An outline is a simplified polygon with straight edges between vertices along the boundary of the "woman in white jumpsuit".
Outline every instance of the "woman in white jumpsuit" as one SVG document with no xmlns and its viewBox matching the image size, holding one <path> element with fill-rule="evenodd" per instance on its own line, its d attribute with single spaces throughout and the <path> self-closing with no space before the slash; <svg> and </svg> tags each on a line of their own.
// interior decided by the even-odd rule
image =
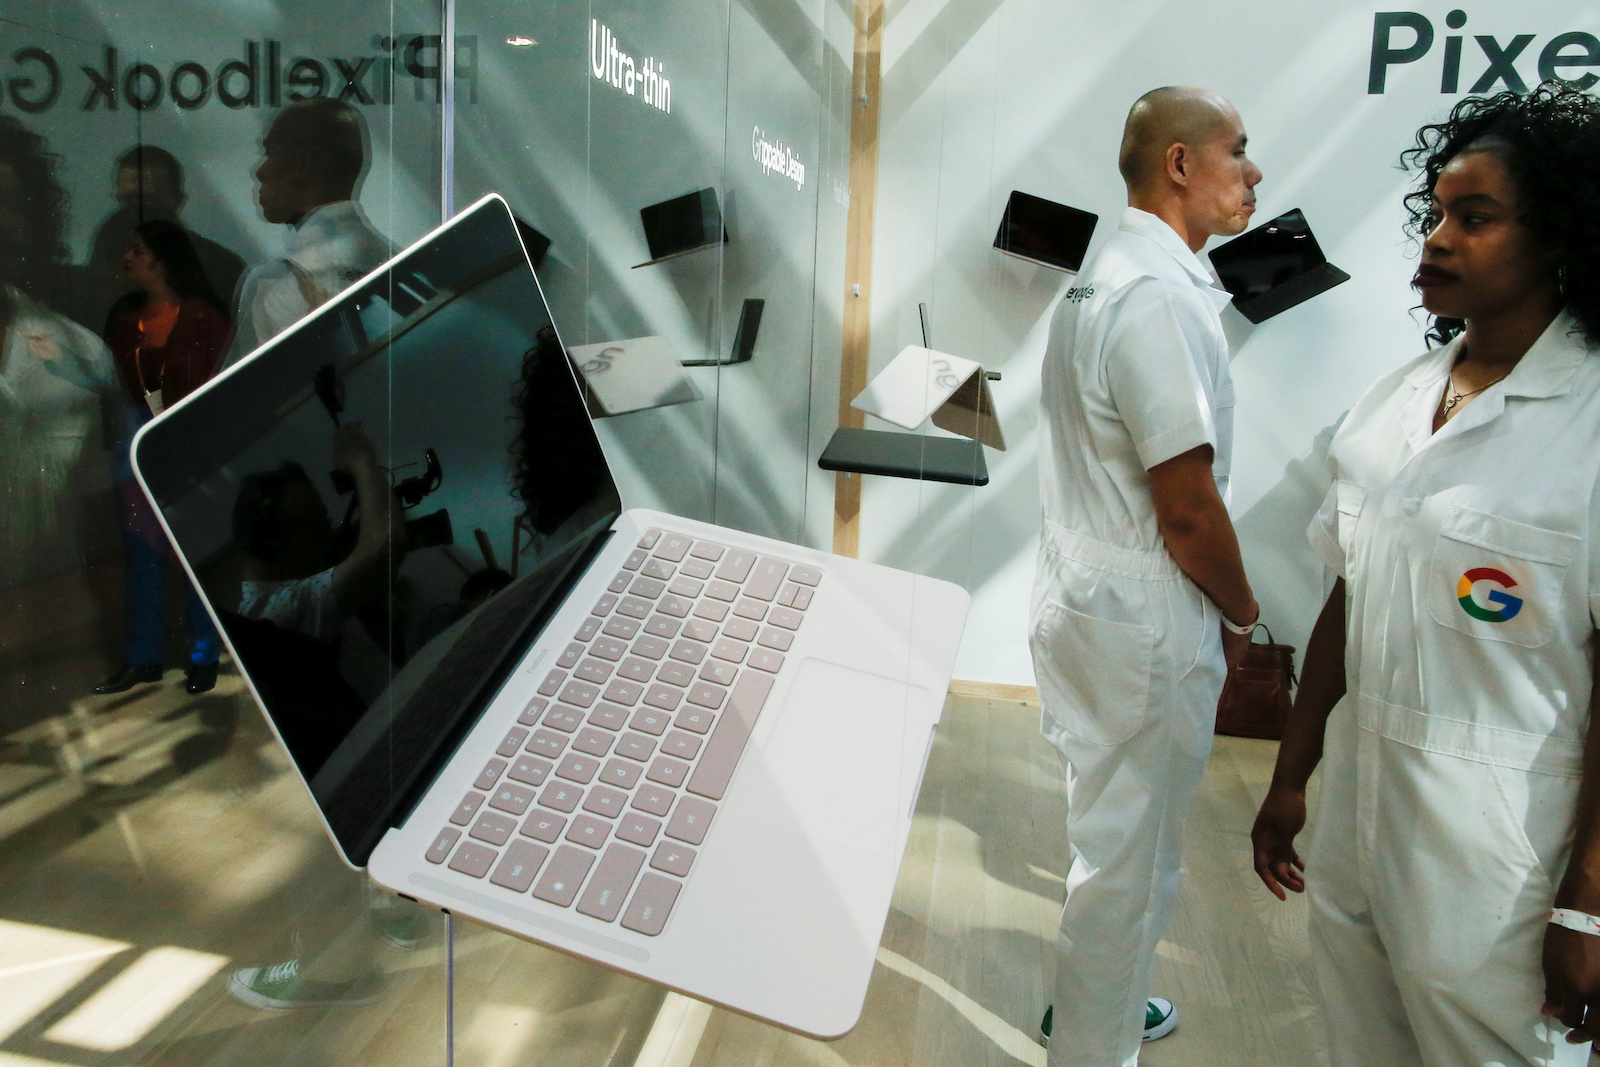
<svg viewBox="0 0 1600 1067">
<path fill-rule="evenodd" d="M 1350 411 L 1331 445 L 1334 484 L 1309 533 L 1314 548 L 1339 578 L 1310 640 L 1297 706 L 1253 834 L 1255 869 L 1272 892 L 1309 890 L 1312 949 L 1334 1066 L 1584 1064 L 1600 1011 L 1600 878 L 1600 732 L 1589 728 L 1600 604 L 1600 102 L 1574 89 L 1546 86 L 1531 94 L 1465 99 L 1443 124 L 1425 127 L 1404 160 L 1422 171 L 1421 187 L 1406 199 L 1424 250 L 1415 281 L 1441 346 L 1380 379 Z M 1305 785 L 1319 759 L 1324 766 L 1317 818 L 1304 866 L 1292 845 L 1306 814 Z"/>
</svg>

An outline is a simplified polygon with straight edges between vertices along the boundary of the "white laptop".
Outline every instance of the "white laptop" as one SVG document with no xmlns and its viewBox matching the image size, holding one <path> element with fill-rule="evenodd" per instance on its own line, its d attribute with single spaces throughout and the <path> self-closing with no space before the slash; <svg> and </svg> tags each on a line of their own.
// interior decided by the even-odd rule
<svg viewBox="0 0 1600 1067">
<path fill-rule="evenodd" d="M 685 372 L 667 340 L 657 335 L 573 347 L 569 351 L 592 400 L 590 411 L 596 417 L 612 416 L 700 400 L 703 394 Z"/>
<path fill-rule="evenodd" d="M 341 855 L 384 887 L 473 920 L 812 1036 L 838 1037 L 858 1020 L 968 607 L 966 592 L 948 583 L 645 509 L 629 509 L 619 495 L 505 201 L 488 196 L 148 425 L 134 442 L 136 471 L 269 721 L 303 777 Z M 405 530 L 370 503 L 351 505 L 388 478 Z M 334 437 L 344 441 L 340 476 L 330 474 Z"/>
</svg>

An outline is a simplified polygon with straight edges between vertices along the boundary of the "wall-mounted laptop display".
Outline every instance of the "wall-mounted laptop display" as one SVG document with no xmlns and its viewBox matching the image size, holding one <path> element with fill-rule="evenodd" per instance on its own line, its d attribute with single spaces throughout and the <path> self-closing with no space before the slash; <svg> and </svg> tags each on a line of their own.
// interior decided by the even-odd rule
<svg viewBox="0 0 1600 1067">
<path fill-rule="evenodd" d="M 1348 280 L 1350 276 L 1326 260 L 1302 212 L 1295 208 L 1210 251 L 1209 258 L 1224 287 L 1233 295 L 1233 304 L 1251 323 L 1259 323 Z"/>
<path fill-rule="evenodd" d="M 851 1029 L 861 1010 L 968 608 L 967 593 L 952 584 L 657 512 L 627 509 L 505 201 L 488 196 L 147 425 L 133 443 L 136 473 L 343 857 L 391 891 L 806 1034 L 833 1038 Z M 469 554 L 442 543 L 451 528 L 474 531 L 482 560 L 498 559 L 505 572 L 462 580 Z"/>
<path fill-rule="evenodd" d="M 615 416 L 642 410 L 696 401 L 703 395 L 693 381 L 685 374 L 668 341 L 658 335 L 575 347 L 569 352 L 586 386 L 589 411 L 593 417 Z"/>
<path fill-rule="evenodd" d="M 1098 220 L 1095 214 L 1018 191 L 1012 191 L 994 241 L 994 247 L 1008 254 L 1066 272 L 1076 273 L 1081 267 Z"/>
<path fill-rule="evenodd" d="M 634 267 L 648 266 L 727 242 L 728 238 L 714 188 L 706 188 L 640 209 L 640 214 L 651 259 Z"/>
<path fill-rule="evenodd" d="M 733 365 L 748 362 L 753 355 L 765 303 L 764 299 L 748 298 L 743 301 L 741 312 L 734 336 L 730 358 L 726 360 L 692 360 L 682 361 L 682 366 L 688 367 Z"/>
</svg>

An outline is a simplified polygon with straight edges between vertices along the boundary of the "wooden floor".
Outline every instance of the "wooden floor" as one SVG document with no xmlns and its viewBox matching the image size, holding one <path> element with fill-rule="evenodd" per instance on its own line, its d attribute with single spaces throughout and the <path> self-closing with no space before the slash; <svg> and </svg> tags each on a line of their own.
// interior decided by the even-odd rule
<svg viewBox="0 0 1600 1067">
<path fill-rule="evenodd" d="M 430 936 L 419 949 L 399 950 L 375 939 L 365 881 L 339 864 L 300 788 L 234 675 L 203 699 L 186 698 L 176 671 L 161 686 L 123 697 L 31 696 L 8 707 L 0 743 L 0 1067 L 291 1064 L 302 1066 L 443 1064 L 449 1003 L 444 918 L 430 915 Z M 1043 1004 L 1063 883 L 1065 796 L 1055 754 L 1037 735 L 1037 709 L 1025 702 L 952 696 L 934 750 L 862 1022 L 835 1044 L 807 1040 L 464 922 L 454 927 L 454 1062 L 465 1067 L 644 1065 L 648 1067 L 1043 1064 L 1033 1036 Z M 1274 745 L 1221 737 L 1190 825 L 1181 907 L 1158 961 L 1157 990 L 1180 1004 L 1184 1022 L 1173 1036 L 1144 1050 L 1145 1064 L 1191 1066 L 1325 1062 L 1308 984 L 1303 906 L 1278 904 L 1256 885 L 1246 865 L 1247 828 L 1270 772 Z M 298 953 L 313 975 L 361 980 L 377 992 L 369 1006 L 277 1013 L 248 1008 L 226 992 L 227 977 L 237 967 L 275 963 Z"/>
</svg>

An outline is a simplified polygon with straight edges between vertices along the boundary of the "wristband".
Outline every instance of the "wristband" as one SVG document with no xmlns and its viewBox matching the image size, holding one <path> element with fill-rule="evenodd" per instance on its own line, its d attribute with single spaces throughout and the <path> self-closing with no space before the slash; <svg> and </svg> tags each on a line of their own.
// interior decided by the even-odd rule
<svg viewBox="0 0 1600 1067">
<path fill-rule="evenodd" d="M 1241 626 L 1231 621 L 1225 614 L 1221 614 L 1222 625 L 1230 632 L 1236 635 L 1249 636 L 1261 625 L 1259 619 L 1247 625 Z"/>
<path fill-rule="evenodd" d="M 1553 908 L 1550 914 L 1549 923 L 1581 933 L 1600 936 L 1600 917 L 1571 909 Z"/>
</svg>

